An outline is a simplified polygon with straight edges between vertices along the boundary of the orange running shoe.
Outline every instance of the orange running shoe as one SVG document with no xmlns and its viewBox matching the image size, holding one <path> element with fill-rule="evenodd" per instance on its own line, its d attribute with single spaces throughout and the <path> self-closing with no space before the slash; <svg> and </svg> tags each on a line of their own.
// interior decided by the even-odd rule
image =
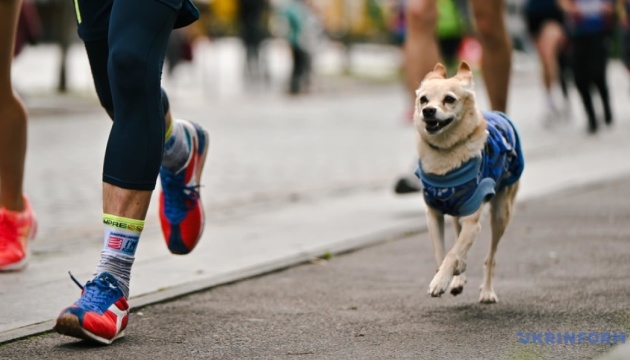
<svg viewBox="0 0 630 360">
<path fill-rule="evenodd" d="M 4 208 L 0 208 L 0 271 L 14 271 L 21 270 L 26 267 L 30 256 L 29 242 L 35 237 L 37 226 L 36 218 L 34 213 L 26 196 L 24 198 L 25 210 L 21 212 L 10 211 Z"/>
</svg>

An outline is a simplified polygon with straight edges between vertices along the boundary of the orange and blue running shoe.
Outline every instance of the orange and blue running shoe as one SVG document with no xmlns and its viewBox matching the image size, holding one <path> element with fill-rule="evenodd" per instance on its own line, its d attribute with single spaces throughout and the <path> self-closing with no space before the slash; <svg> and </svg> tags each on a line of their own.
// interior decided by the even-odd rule
<svg viewBox="0 0 630 360">
<path fill-rule="evenodd" d="M 191 252 L 197 244 L 203 232 L 205 220 L 204 211 L 199 192 L 201 176 L 209 145 L 208 133 L 195 123 L 183 120 L 177 120 L 182 122 L 191 147 L 189 157 L 183 168 L 176 172 L 172 172 L 164 167 L 160 169 L 161 188 L 159 207 L 160 221 L 163 234 L 169 250 L 173 254 L 185 255 Z"/>
<path fill-rule="evenodd" d="M 128 322 L 129 305 L 114 276 L 104 271 L 83 286 L 71 275 L 72 280 L 82 289 L 82 295 L 73 305 L 63 310 L 58 317 L 53 330 L 64 335 L 108 345 L 114 341 L 124 336 L 124 331 Z"/>
<path fill-rule="evenodd" d="M 27 266 L 30 255 L 29 241 L 33 240 L 36 234 L 37 228 L 37 223 L 35 215 L 25 195 L 24 200 L 25 211 L 19 212 L 10 211 L 4 208 L 0 208 L 0 271 L 16 271 L 21 270 Z"/>
</svg>

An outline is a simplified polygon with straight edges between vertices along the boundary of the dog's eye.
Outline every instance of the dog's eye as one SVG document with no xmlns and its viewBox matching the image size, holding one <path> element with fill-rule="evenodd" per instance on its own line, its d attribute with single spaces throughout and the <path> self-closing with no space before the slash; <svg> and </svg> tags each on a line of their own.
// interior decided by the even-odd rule
<svg viewBox="0 0 630 360">
<path fill-rule="evenodd" d="M 422 96 L 420 99 L 420 103 L 423 104 L 428 103 L 428 98 L 426 96 Z"/>
<path fill-rule="evenodd" d="M 456 100 L 455 98 L 449 95 L 445 96 L 443 100 L 445 102 L 443 103 L 449 104 L 453 104 Z"/>
</svg>

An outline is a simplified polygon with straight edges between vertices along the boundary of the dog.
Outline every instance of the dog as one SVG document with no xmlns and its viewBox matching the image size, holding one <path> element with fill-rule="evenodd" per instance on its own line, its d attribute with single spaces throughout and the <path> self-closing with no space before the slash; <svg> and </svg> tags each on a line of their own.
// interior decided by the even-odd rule
<svg viewBox="0 0 630 360">
<path fill-rule="evenodd" d="M 423 197 L 427 206 L 427 225 L 438 269 L 429 286 L 428 293 L 433 297 L 439 297 L 448 290 L 454 295 L 461 293 L 466 282 L 465 276 L 467 253 L 481 230 L 480 220 L 485 203 L 491 204 L 489 214 L 492 233 L 490 249 L 485 261 L 483 282 L 480 288 L 479 302 L 484 303 L 495 303 L 499 300 L 492 285 L 497 246 L 512 216 L 520 178 L 524 168 L 524 160 L 518 133 L 513 123 L 505 114 L 498 112 L 481 112 L 476 105 L 472 72 L 467 62 L 460 62 L 456 75 L 447 79 L 445 67 L 439 63 L 425 76 L 416 92 L 414 122 L 418 135 L 417 147 L 419 162 L 416 173 L 423 185 Z M 457 239 L 453 247 L 445 254 L 444 215 L 452 215 Z"/>
</svg>

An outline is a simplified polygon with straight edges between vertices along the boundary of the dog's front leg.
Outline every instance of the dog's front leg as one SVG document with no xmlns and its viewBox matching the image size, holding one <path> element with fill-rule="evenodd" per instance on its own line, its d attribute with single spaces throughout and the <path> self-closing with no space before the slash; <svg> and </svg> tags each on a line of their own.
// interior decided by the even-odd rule
<svg viewBox="0 0 630 360">
<path fill-rule="evenodd" d="M 436 269 L 438 269 L 442 262 L 444 258 L 445 249 L 444 230 L 444 215 L 439 211 L 428 206 L 426 214 L 427 220 L 427 226 L 432 242 L 434 256 L 436 263 Z"/>
<path fill-rule="evenodd" d="M 481 229 L 480 220 L 482 209 L 481 207 L 476 212 L 468 216 L 460 218 L 460 222 L 462 226 L 461 230 L 453 248 L 447 254 L 439 267 L 438 271 L 429 285 L 429 294 L 433 297 L 440 297 L 449 287 L 454 275 L 462 275 L 466 268 L 466 260 L 467 254 L 474 240 L 478 235 Z"/>
<path fill-rule="evenodd" d="M 463 292 L 463 288 L 467 281 L 465 273 L 463 274 L 454 276 L 452 281 L 450 285 L 450 291 L 453 296 L 457 296 Z M 462 227 L 457 216 L 452 218 L 455 231 L 455 240 L 459 237 Z"/>
</svg>

